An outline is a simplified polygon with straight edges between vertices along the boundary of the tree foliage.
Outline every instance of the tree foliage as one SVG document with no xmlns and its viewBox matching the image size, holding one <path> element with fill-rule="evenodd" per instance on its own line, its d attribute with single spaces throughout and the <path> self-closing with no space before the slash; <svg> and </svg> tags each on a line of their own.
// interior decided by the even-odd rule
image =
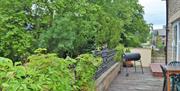
<svg viewBox="0 0 180 91">
<path fill-rule="evenodd" d="M 22 60 L 24 56 L 27 56 L 30 51 L 29 49 L 30 49 L 33 38 L 30 33 L 25 31 L 25 27 L 24 25 L 26 22 L 27 18 L 25 14 L 24 15 L 24 10 L 22 6 L 24 6 L 24 3 L 19 2 L 21 1 L 17 1 L 13 3 L 12 4 L 13 0 L 1 0 L 0 7 L 0 42 L 0 56 L 2 56 L 10 58 L 14 60 L 14 61 L 21 60 Z"/>
<path fill-rule="evenodd" d="M 127 22 L 123 27 L 125 31 L 121 33 L 121 39 L 123 39 L 119 42 L 122 43 L 127 47 L 139 47 L 141 43 L 143 43 L 147 42 L 148 39 L 150 35 L 149 34 L 149 26 L 143 18 L 144 10 L 143 12 L 143 8 L 139 3 L 138 5 L 138 0 L 130 0 L 131 2 L 131 6 L 129 10 L 130 10 L 131 14 L 131 18 L 127 18 L 130 19 L 128 24 Z"/>
<path fill-rule="evenodd" d="M 20 56 L 23 56 L 33 52 L 31 51 L 39 47 L 43 47 L 48 49 L 47 52 L 56 52 L 59 56 L 64 57 L 68 55 L 75 58 L 78 54 L 89 52 L 97 47 L 101 47 L 106 42 L 110 48 L 114 48 L 120 43 L 126 46 L 139 46 L 143 42 L 144 42 L 148 39 L 144 36 L 148 36 L 148 27 L 146 23 L 143 19 L 143 7 L 138 4 L 138 0 L 27 0 L 16 0 L 13 4 L 12 1 L 14 0 L 2 0 L 2 2 L 0 5 L 0 27 L 1 25 L 0 31 L 1 39 L 0 48 L 1 56 L 5 56 L 14 60 L 19 60 L 24 58 Z"/>
<path fill-rule="evenodd" d="M 75 1 L 63 2 L 60 4 L 64 5 L 65 10 L 61 12 L 57 8 L 57 12 L 58 11 L 55 16 L 54 23 L 52 23 L 52 27 L 47 31 L 43 33 L 42 34 L 40 39 L 41 43 L 40 42 L 40 47 L 46 47 L 50 51 L 56 52 L 60 54 L 61 56 L 65 55 L 75 56 L 84 52 L 87 52 L 93 49 L 98 46 L 102 46 L 106 42 L 110 48 L 115 48 L 119 43 L 119 42 L 125 45 L 130 46 L 139 46 L 141 42 L 146 42 L 147 38 L 142 37 L 147 35 L 148 35 L 148 27 L 146 23 L 143 19 L 143 13 L 142 6 L 139 5 L 137 0 L 130 0 L 126 1 L 122 0 L 114 0 L 110 1 L 98 0 L 99 1 L 93 0 L 82 0 L 78 1 Z M 144 35 L 141 37 L 138 36 Z M 73 3 L 73 5 L 69 4 Z"/>
</svg>

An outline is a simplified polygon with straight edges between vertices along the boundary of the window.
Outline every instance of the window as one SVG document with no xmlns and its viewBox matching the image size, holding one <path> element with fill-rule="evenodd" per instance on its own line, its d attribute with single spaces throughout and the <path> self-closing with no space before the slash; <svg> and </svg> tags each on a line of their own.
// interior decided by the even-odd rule
<svg viewBox="0 0 180 91">
<path fill-rule="evenodd" d="M 180 21 L 176 22 L 173 24 L 173 30 L 174 34 L 173 39 L 173 60 L 175 60 L 180 61 L 180 55 L 179 57 L 180 53 Z"/>
</svg>

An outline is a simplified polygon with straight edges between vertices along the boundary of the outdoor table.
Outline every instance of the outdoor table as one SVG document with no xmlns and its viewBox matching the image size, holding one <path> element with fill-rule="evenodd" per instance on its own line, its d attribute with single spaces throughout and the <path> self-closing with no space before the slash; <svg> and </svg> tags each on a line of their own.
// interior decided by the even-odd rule
<svg viewBox="0 0 180 91">
<path fill-rule="evenodd" d="M 166 65 L 165 67 L 167 72 L 166 71 L 167 83 L 167 91 L 171 91 L 170 80 L 170 75 L 175 74 L 180 74 L 180 66 L 170 66 Z"/>
</svg>

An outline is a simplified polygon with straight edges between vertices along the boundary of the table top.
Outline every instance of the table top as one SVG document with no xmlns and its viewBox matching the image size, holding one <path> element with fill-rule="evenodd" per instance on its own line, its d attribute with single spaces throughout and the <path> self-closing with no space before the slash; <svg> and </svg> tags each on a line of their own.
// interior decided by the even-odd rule
<svg viewBox="0 0 180 91">
<path fill-rule="evenodd" d="M 180 72 L 180 66 L 176 65 L 171 66 L 173 65 L 164 65 L 165 69 L 166 67 L 167 74 L 166 72 L 167 77 L 168 81 L 167 79 L 168 86 L 167 87 L 167 91 L 171 91 L 170 80 L 170 75 L 175 73 L 176 75 L 176 73 L 179 74 Z"/>
<path fill-rule="evenodd" d="M 166 65 L 163 67 L 165 67 L 167 71 L 180 71 L 180 66 L 170 66 Z"/>
</svg>

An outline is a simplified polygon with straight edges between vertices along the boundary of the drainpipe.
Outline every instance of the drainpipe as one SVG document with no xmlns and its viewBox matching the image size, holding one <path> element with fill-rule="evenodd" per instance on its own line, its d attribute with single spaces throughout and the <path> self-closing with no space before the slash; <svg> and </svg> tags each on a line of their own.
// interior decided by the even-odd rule
<svg viewBox="0 0 180 91">
<path fill-rule="evenodd" d="M 168 58 L 167 60 L 168 50 L 168 35 L 169 31 L 168 24 L 168 9 L 169 5 L 168 4 L 168 0 L 166 0 L 166 41 L 165 54 L 165 63 L 167 66 Z"/>
</svg>

